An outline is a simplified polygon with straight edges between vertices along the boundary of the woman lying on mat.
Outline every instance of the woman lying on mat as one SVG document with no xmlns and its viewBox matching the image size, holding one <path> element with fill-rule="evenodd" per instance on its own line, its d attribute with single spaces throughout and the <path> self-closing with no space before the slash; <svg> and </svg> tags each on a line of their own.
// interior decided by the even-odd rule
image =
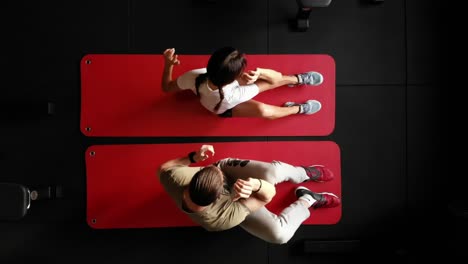
<svg viewBox="0 0 468 264">
<path fill-rule="evenodd" d="M 258 94 L 265 91 L 286 85 L 292 86 L 307 85 L 317 86 L 323 82 L 323 77 L 320 73 L 311 71 L 290 76 L 283 75 L 279 72 L 269 69 L 258 68 L 254 71 L 245 72 L 247 61 L 244 55 L 232 47 L 222 47 L 211 55 L 206 68 L 196 69 L 187 72 L 173 80 L 172 73 L 174 65 L 180 64 L 174 48 L 164 50 L 165 64 L 162 79 L 162 88 L 164 92 L 170 92 L 190 89 L 200 97 L 201 104 L 210 111 L 222 117 L 259 117 L 269 119 L 275 119 L 295 114 L 305 114 L 309 115 L 318 112 L 321 108 L 320 102 L 316 100 L 309 100 L 305 103 L 287 102 L 282 106 L 275 106 L 259 102 L 252 99 Z"/>
<path fill-rule="evenodd" d="M 203 161 L 215 154 L 212 145 L 203 145 L 198 151 L 194 151 L 185 156 L 167 161 L 159 167 L 158 172 L 160 181 L 164 188 L 176 203 L 179 209 L 185 213 L 195 222 L 199 224 L 208 231 L 220 231 L 229 229 L 239 225 L 249 233 L 270 243 L 281 244 L 288 242 L 302 223 L 311 215 L 309 209 L 327 208 L 339 206 L 341 202 L 337 196 L 331 193 L 316 193 L 302 186 L 296 187 L 295 192 L 297 200 L 291 204 L 278 215 L 272 213 L 264 206 L 272 200 L 276 193 L 274 185 L 283 182 L 288 181 L 299 184 L 310 180 L 320 182 L 328 181 L 333 179 L 333 173 L 328 169 L 320 165 L 310 166 L 295 166 L 279 161 L 268 162 L 228 158 L 219 160 L 211 165 L 204 167 L 188 167 L 192 163 Z"/>
</svg>

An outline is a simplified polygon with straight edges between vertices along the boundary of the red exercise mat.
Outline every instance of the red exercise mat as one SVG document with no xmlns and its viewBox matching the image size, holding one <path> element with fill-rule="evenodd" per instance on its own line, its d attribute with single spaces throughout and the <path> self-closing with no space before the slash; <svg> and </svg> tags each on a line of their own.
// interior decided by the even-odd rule
<svg viewBox="0 0 468 264">
<path fill-rule="evenodd" d="M 200 147 L 201 143 L 181 144 L 96 145 L 88 148 L 86 152 L 87 196 L 87 222 L 91 227 L 100 229 L 117 228 L 178 227 L 187 226 L 195 226 L 191 219 L 179 210 L 161 185 L 157 176 L 157 169 L 160 164 L 170 159 L 176 158 Z M 307 165 L 322 164 L 333 170 L 335 174 L 335 179 L 327 183 L 306 182 L 306 186 L 317 192 L 332 192 L 341 197 L 341 181 L 340 152 L 339 148 L 334 142 L 328 141 L 282 142 L 273 141 L 265 142 L 203 143 L 213 145 L 215 149 L 215 156 L 209 161 L 199 164 L 205 165 L 219 159 L 230 157 L 268 161 L 279 160 L 295 165 Z M 272 202 L 266 206 L 273 212 L 278 213 L 295 200 L 294 190 L 297 185 L 287 182 L 277 184 L 277 193 Z M 303 224 L 314 225 L 319 224 L 328 225 L 337 223 L 341 217 L 341 206 L 339 207 L 315 210 Z"/>
<path fill-rule="evenodd" d="M 163 55 L 141 55 L 91 54 L 83 57 L 81 64 L 81 120 L 80 129 L 84 135 L 94 137 L 173 137 L 182 136 L 186 137 L 197 136 L 326 136 L 333 132 L 335 120 L 335 63 L 333 58 L 327 55 L 247 55 L 249 70 L 258 67 L 277 69 L 286 75 L 314 70 L 323 74 L 325 80 L 320 86 L 282 87 L 259 94 L 253 99 L 271 104 L 280 105 L 287 101 L 304 102 L 309 99 L 319 100 L 322 104 L 322 108 L 318 113 L 311 115 L 295 115 L 272 121 L 259 118 L 221 118 L 212 114 L 201 105 L 198 98 L 190 91 L 168 94 L 163 93 L 160 86 L 164 60 Z M 174 68 L 174 78 L 191 69 L 205 67 L 210 55 L 178 55 L 182 64 Z"/>
</svg>

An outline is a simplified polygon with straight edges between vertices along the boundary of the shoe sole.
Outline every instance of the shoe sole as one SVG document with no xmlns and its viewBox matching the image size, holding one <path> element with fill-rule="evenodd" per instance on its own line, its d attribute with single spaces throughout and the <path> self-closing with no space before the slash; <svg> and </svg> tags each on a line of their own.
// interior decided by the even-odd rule
<svg viewBox="0 0 468 264">
<path fill-rule="evenodd" d="M 336 195 L 332 193 L 326 192 L 321 192 L 316 194 L 327 194 L 336 198 L 338 199 L 340 198 Z"/>
</svg>

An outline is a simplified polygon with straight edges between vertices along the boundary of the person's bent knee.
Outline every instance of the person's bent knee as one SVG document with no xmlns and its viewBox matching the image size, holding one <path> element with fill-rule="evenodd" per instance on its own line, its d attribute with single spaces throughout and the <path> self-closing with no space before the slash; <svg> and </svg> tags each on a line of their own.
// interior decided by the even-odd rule
<svg viewBox="0 0 468 264">
<path fill-rule="evenodd" d="M 285 236 L 284 234 L 278 233 L 274 233 L 276 234 L 272 234 L 269 240 L 270 243 L 275 244 L 286 244 L 291 238 L 291 236 Z"/>
<path fill-rule="evenodd" d="M 274 166 L 269 166 L 264 172 L 264 173 L 267 177 L 267 179 L 277 179 L 282 176 L 277 172 L 279 171 L 277 167 L 275 166 L 276 161 L 274 161 L 270 164 L 274 164 L 272 165 Z"/>
<path fill-rule="evenodd" d="M 291 238 L 293 235 L 293 233 L 287 232 L 283 225 L 285 223 L 281 224 L 280 222 L 276 222 L 276 224 L 274 225 L 269 225 L 269 229 L 266 233 L 265 231 L 263 238 L 270 243 L 275 244 L 284 244 L 288 242 Z"/>
<path fill-rule="evenodd" d="M 263 104 L 258 104 L 257 107 L 256 111 L 258 112 L 259 116 L 260 116 L 267 119 L 275 119 L 274 111 L 272 107 L 266 104 L 261 103 Z"/>
</svg>

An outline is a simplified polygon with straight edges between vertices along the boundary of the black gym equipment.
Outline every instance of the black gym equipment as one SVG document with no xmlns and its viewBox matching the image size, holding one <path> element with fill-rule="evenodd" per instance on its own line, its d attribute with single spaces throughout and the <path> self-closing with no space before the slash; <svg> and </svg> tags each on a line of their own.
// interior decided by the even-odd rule
<svg viewBox="0 0 468 264">
<path fill-rule="evenodd" d="M 31 205 L 31 201 L 42 200 L 49 200 L 63 197 L 62 186 L 49 186 L 41 188 L 31 189 L 23 185 L 14 183 L 0 183 L 0 221 L 14 221 L 22 219 L 27 213 Z"/>
<path fill-rule="evenodd" d="M 325 7 L 329 6 L 332 0 L 296 0 L 296 1 L 298 5 L 298 11 L 296 15 L 295 26 L 296 30 L 301 31 L 306 31 L 309 27 L 309 19 L 312 8 L 319 7 Z"/>
</svg>

